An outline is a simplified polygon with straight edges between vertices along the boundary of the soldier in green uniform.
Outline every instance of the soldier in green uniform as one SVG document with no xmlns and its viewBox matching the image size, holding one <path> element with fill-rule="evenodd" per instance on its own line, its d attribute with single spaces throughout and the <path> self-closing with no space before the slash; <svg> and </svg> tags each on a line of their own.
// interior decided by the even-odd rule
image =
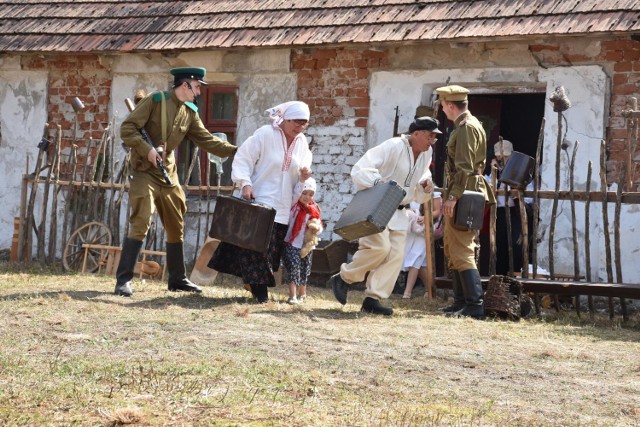
<svg viewBox="0 0 640 427">
<path fill-rule="evenodd" d="M 184 227 L 184 215 L 186 211 L 185 195 L 179 183 L 174 152 L 181 142 L 187 138 L 204 150 L 221 157 L 226 157 L 235 153 L 237 147 L 211 135 L 200 119 L 195 101 L 200 92 L 200 86 L 206 84 L 204 80 L 206 72 L 205 68 L 175 68 L 170 71 L 174 78 L 173 89 L 167 92 L 155 92 L 141 99 L 134 109 L 121 125 L 121 138 L 131 150 L 131 162 L 132 177 L 130 182 L 129 201 L 131 207 L 130 228 L 127 238 L 123 242 L 122 251 L 116 275 L 115 295 L 132 296 L 131 282 L 135 265 L 150 224 L 151 215 L 156 208 L 165 230 L 167 239 L 166 260 L 169 275 L 168 290 L 174 291 L 203 292 L 200 288 L 188 280 L 185 271 L 183 249 Z M 141 128 L 146 130 L 155 147 L 163 146 L 163 157 L 155 149 L 147 144 L 140 133 Z M 171 181 L 171 186 L 166 182 L 157 165 L 157 158 L 161 158 Z"/>
<path fill-rule="evenodd" d="M 486 204 L 495 204 L 495 196 L 483 176 L 486 159 L 486 134 L 480 122 L 468 109 L 468 89 L 457 85 L 436 88 L 443 111 L 449 120 L 454 122 L 455 127 L 450 135 L 447 145 L 447 187 L 444 194 L 443 214 L 450 219 L 445 222 L 444 239 L 444 252 L 447 257 L 452 275 L 454 298 L 453 304 L 443 309 L 447 314 L 460 317 L 484 318 L 483 295 L 481 279 L 475 260 L 475 230 L 462 231 L 453 227 L 454 207 L 465 190 L 484 192 Z"/>
</svg>

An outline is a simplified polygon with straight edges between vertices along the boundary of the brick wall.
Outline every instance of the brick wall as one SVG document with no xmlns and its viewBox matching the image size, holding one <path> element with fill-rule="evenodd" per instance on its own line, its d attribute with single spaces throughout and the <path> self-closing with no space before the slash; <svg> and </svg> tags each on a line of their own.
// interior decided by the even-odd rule
<svg viewBox="0 0 640 427">
<path fill-rule="evenodd" d="M 55 127 L 60 124 L 62 131 L 62 139 L 61 150 L 68 151 L 74 139 L 74 131 L 76 115 L 72 106 L 72 100 L 77 96 L 84 104 L 86 108 L 77 114 L 77 123 L 76 144 L 80 147 L 86 147 L 91 138 L 95 147 L 102 137 L 109 123 L 109 111 L 111 87 L 111 71 L 102 65 L 98 55 L 89 54 L 77 55 L 57 55 L 25 57 L 22 65 L 24 69 L 37 70 L 46 70 L 48 74 L 48 120 L 50 127 L 50 137 L 55 138 Z"/>
<path fill-rule="evenodd" d="M 292 70 L 296 72 L 298 77 L 298 98 L 308 103 L 313 113 L 312 124 L 326 126 L 333 126 L 338 120 L 353 119 L 354 127 L 366 127 L 369 114 L 369 98 L 368 91 L 370 70 L 386 66 L 387 52 L 367 49 L 324 48 L 322 49 L 301 49 L 293 51 L 291 61 Z"/>
<path fill-rule="evenodd" d="M 368 92 L 370 71 L 386 66 L 387 52 L 367 49 L 324 48 L 293 50 L 291 60 L 291 69 L 297 73 L 298 91 L 298 99 L 308 103 L 311 110 L 311 126 L 306 134 L 312 141 L 312 148 L 314 155 L 314 175 L 319 182 L 319 189 L 316 199 L 322 209 L 323 220 L 328 221 L 328 228 L 322 238 L 328 237 L 343 208 L 352 198 L 352 182 L 349 176 L 352 166 L 364 154 L 366 147 L 365 141 L 370 101 Z"/>
<path fill-rule="evenodd" d="M 619 182 L 622 163 L 628 160 L 627 145 L 629 140 L 628 135 L 627 121 L 622 115 L 622 111 L 628 108 L 627 103 L 630 96 L 640 96 L 640 42 L 625 37 L 599 42 L 600 49 L 576 49 L 575 45 L 570 42 L 562 41 L 553 44 L 535 45 L 530 45 L 530 50 L 542 66 L 561 66 L 602 64 L 610 75 L 611 81 L 611 96 L 606 136 L 607 164 L 607 183 Z M 628 177 L 633 176 L 637 186 L 640 176 L 640 163 L 633 163 L 633 171 L 629 170 Z M 636 191 L 636 188 L 627 188 L 627 190 Z"/>
</svg>

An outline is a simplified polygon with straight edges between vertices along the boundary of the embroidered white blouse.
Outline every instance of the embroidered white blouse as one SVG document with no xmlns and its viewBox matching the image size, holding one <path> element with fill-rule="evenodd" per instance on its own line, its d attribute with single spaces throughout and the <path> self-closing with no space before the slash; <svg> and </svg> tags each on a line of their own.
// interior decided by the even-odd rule
<svg viewBox="0 0 640 427">
<path fill-rule="evenodd" d="M 240 190 L 247 185 L 251 185 L 256 198 L 255 202 L 276 208 L 275 222 L 286 225 L 288 224 L 293 195 L 293 189 L 300 178 L 300 168 L 306 167 L 311 169 L 312 155 L 305 135 L 300 133 L 287 150 L 285 134 L 277 125 L 268 124 L 256 130 L 238 149 L 233 160 L 231 177 L 233 181 Z"/>
</svg>

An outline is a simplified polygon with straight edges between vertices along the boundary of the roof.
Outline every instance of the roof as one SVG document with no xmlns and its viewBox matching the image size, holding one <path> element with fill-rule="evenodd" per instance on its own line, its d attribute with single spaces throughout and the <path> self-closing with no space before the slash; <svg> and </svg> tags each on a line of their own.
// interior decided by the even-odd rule
<svg viewBox="0 0 640 427">
<path fill-rule="evenodd" d="M 206 0 L 198 1 L 10 0 L 0 2 L 0 50 L 7 52 L 115 52 L 181 50 L 226 48 L 315 46 L 360 43 L 413 42 L 443 40 L 454 41 L 556 35 L 612 34 L 640 32 L 640 0 L 499 0 L 465 1 L 429 0 Z"/>
</svg>

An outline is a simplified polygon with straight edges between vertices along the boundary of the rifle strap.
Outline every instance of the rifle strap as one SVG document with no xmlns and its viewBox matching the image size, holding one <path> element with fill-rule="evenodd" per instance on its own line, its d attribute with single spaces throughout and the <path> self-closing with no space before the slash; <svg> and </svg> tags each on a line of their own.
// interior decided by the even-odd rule
<svg viewBox="0 0 640 427">
<path fill-rule="evenodd" d="M 167 117 L 166 98 L 163 92 L 161 99 L 161 131 L 162 139 L 161 144 L 163 148 L 161 155 L 164 163 L 165 161 L 166 152 L 167 126 Z"/>
</svg>

